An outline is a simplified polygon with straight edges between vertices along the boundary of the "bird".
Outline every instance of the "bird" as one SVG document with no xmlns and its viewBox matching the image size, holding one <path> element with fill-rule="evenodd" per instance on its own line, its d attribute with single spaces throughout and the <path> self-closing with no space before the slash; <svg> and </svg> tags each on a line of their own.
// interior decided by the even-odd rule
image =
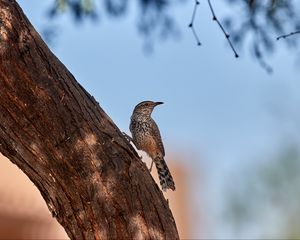
<svg viewBox="0 0 300 240">
<path fill-rule="evenodd" d="M 164 159 L 165 155 L 165 152 L 159 129 L 157 125 L 151 116 L 153 109 L 157 106 L 163 104 L 163 102 L 143 101 L 136 105 L 133 111 L 129 127 L 132 136 L 131 140 L 137 148 L 139 150 L 143 150 L 152 160 L 150 169 L 150 173 L 154 162 L 157 170 L 161 186 L 163 191 L 165 191 L 168 189 L 175 190 L 175 184 L 171 174 L 167 165 Z"/>
</svg>

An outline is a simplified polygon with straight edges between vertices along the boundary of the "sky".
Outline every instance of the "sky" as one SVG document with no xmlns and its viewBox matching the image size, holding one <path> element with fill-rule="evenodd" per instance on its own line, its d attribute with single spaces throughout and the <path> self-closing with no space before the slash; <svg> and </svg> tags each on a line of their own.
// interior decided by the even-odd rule
<svg viewBox="0 0 300 240">
<path fill-rule="evenodd" d="M 201 3 L 197 13 L 195 25 L 202 43 L 201 47 L 197 46 L 188 25 L 190 21 L 193 7 L 193 0 L 173 7 L 172 12 L 180 32 L 179 37 L 155 41 L 154 50 L 150 53 L 145 51 L 144 46 L 145 42 L 137 30 L 137 8 L 131 4 L 127 15 L 118 19 L 102 16 L 98 24 L 88 21 L 76 25 L 68 15 L 50 21 L 45 15 L 53 1 L 19 0 L 21 7 L 34 26 L 40 33 L 49 25 L 57 27 L 58 33 L 50 47 L 55 54 L 66 66 L 84 88 L 97 99 L 100 105 L 122 131 L 129 132 L 128 125 L 133 108 L 139 102 L 145 100 L 162 101 L 166 103 L 156 108 L 153 115 L 160 128 L 165 146 L 167 152 L 184 153 L 192 157 L 182 160 L 182 164 L 189 165 L 194 172 L 198 171 L 206 177 L 206 195 L 212 209 L 212 214 L 213 230 L 202 233 L 195 231 L 194 236 L 215 237 L 230 237 L 235 236 L 225 230 L 213 219 L 218 218 L 220 201 L 222 201 L 222 188 L 227 180 L 232 183 L 237 180 L 232 177 L 235 172 L 259 161 L 264 157 L 274 154 L 286 139 L 296 138 L 295 129 L 299 129 L 297 110 L 300 101 L 299 64 L 294 54 L 289 50 L 279 41 L 275 44 L 282 44 L 274 55 L 267 60 L 274 69 L 273 75 L 266 73 L 249 53 L 248 49 L 237 49 L 241 58 L 235 58 L 222 33 L 212 18 L 206 2 Z M 215 11 L 221 20 L 228 9 L 220 1 L 215 1 Z M 193 194 L 197 197 L 198 188 Z"/>
</svg>

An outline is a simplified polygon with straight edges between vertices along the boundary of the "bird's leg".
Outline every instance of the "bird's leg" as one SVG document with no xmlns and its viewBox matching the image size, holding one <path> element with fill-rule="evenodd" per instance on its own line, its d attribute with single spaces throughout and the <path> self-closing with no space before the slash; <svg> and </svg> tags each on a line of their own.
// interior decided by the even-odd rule
<svg viewBox="0 0 300 240">
<path fill-rule="evenodd" d="M 122 132 L 122 133 L 126 140 L 130 143 L 130 142 L 134 143 L 132 137 L 129 136 L 129 135 L 124 132 Z M 139 156 L 140 159 L 142 159 L 142 156 Z"/>
<path fill-rule="evenodd" d="M 149 171 L 151 172 L 152 171 L 153 163 L 154 162 L 151 158 L 152 162 L 151 160 L 151 165 Z"/>
</svg>

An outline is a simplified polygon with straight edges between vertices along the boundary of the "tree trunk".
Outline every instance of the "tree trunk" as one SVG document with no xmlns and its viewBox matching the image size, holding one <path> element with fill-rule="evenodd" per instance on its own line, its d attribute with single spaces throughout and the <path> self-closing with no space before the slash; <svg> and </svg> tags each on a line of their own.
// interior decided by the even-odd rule
<svg viewBox="0 0 300 240">
<path fill-rule="evenodd" d="M 52 214 L 64 228 L 71 239 L 179 239 L 175 222 L 166 200 L 151 176 L 148 170 L 135 151 L 125 139 L 120 131 L 99 106 L 95 99 L 90 95 L 78 84 L 73 76 L 48 48 L 34 29 L 18 5 L 14 0 L 0 0 L 0 151 L 21 169 L 31 180 L 39 190 Z"/>
</svg>

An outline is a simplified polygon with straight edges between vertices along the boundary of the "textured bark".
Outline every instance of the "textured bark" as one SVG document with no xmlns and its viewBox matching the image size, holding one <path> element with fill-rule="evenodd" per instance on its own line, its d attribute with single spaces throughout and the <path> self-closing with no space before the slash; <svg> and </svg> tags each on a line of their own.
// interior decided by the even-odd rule
<svg viewBox="0 0 300 240">
<path fill-rule="evenodd" d="M 39 190 L 52 214 L 65 229 L 70 239 L 179 239 L 178 234 L 172 214 L 164 197 L 145 166 L 129 143 L 125 140 L 120 131 L 99 106 L 95 99 L 86 92 L 76 81 L 72 75 L 47 47 L 14 0 L 0 0 L 0 151 L 21 169 L 31 180 Z"/>
</svg>

